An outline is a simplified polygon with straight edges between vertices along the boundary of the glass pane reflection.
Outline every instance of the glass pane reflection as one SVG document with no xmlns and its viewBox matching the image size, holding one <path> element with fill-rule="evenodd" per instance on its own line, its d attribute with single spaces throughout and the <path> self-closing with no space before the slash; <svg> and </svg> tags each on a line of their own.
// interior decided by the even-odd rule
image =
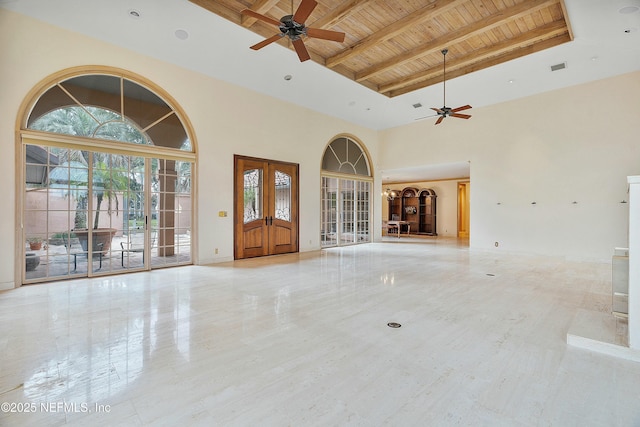
<svg viewBox="0 0 640 427">
<path fill-rule="evenodd" d="M 263 178 L 261 169 L 252 169 L 244 172 L 244 224 L 262 218 L 262 192 Z"/>
<path fill-rule="evenodd" d="M 276 170 L 275 175 L 275 215 L 276 219 L 287 221 L 291 222 L 291 176 L 285 173 Z"/>
</svg>

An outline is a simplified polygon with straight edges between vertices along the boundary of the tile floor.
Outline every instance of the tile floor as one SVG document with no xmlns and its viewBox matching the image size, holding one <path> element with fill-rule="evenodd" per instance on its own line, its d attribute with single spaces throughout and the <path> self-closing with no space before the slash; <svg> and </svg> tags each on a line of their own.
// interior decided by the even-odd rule
<svg viewBox="0 0 640 427">
<path fill-rule="evenodd" d="M 640 426 L 640 364 L 567 346 L 565 335 L 578 311 L 608 312 L 611 304 L 610 264 L 567 261 L 557 258 L 474 251 L 454 239 L 387 238 L 385 242 L 206 266 L 190 266 L 133 274 L 28 286 L 0 293 L 0 426 L 114 425 L 211 426 Z M 387 322 L 401 322 L 402 328 L 388 328 Z"/>
</svg>

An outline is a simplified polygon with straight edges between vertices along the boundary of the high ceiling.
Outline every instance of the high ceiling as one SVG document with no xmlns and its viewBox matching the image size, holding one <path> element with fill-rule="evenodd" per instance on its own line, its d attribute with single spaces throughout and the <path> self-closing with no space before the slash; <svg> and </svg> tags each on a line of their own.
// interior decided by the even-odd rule
<svg viewBox="0 0 640 427">
<path fill-rule="evenodd" d="M 435 0 L 427 1 L 405 0 L 353 0 L 349 1 L 327 0 L 306 0 L 303 6 L 298 0 L 294 4 L 304 9 L 306 5 L 316 6 L 306 20 L 307 27 L 338 31 L 347 34 L 344 43 L 338 43 L 302 36 L 306 48 L 314 61 L 386 96 L 393 97 L 443 82 L 443 49 L 448 48 L 448 76 L 452 78 L 464 75 L 571 41 L 572 37 L 562 0 Z M 279 21 L 283 17 L 297 13 L 292 0 L 189 0 L 193 3 L 267 38 L 281 33 L 277 26 L 241 13 L 245 8 Z M 280 37 L 278 42 L 291 48 L 292 44 L 288 37 Z"/>
<path fill-rule="evenodd" d="M 274 33 L 274 28 L 260 22 L 241 21 L 239 11 L 251 6 L 277 19 L 297 8 L 301 0 L 216 0 L 206 4 L 196 0 L 207 8 L 224 4 L 220 16 L 188 0 L 0 0 L 0 26 L 9 10 L 222 80 L 377 131 L 411 123 L 432 113 L 429 107 L 441 107 L 443 100 L 440 49 L 448 47 L 446 97 L 448 106 L 472 105 L 474 109 L 569 86 L 640 70 L 640 0 L 564 0 L 564 9 L 559 0 L 321 0 L 306 24 L 347 32 L 345 43 L 308 39 L 312 60 L 301 63 L 293 51 L 278 42 L 257 51 L 248 48 Z M 466 121 L 446 121 L 442 126 L 464 126 Z M 566 62 L 566 69 L 552 72 L 549 67 Z M 481 26 L 494 25 L 483 37 Z M 530 54 L 501 62 L 524 51 Z M 508 18 L 514 10 L 520 11 L 519 18 Z M 394 67 L 382 69 L 387 61 L 394 61 Z M 404 29 L 408 19 L 419 21 Z M 553 47 L 542 48 L 561 40 L 565 41 Z M 346 59 L 341 57 L 352 52 L 357 54 Z M 436 119 L 428 119 L 417 123 L 430 123 Z M 561 28 L 567 23 L 571 33 Z"/>
</svg>

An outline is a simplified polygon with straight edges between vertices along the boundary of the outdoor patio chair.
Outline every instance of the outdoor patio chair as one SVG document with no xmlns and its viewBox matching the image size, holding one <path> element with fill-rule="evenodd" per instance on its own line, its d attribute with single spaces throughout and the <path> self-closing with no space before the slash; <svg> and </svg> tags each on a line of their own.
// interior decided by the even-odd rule
<svg viewBox="0 0 640 427">
<path fill-rule="evenodd" d="M 86 257 L 88 260 L 88 252 L 72 252 L 72 243 L 68 238 L 66 232 L 63 236 L 63 241 L 65 246 L 67 250 L 68 255 L 74 256 L 74 267 L 73 272 L 77 271 L 77 257 L 78 255 Z M 103 252 L 102 251 L 103 243 L 95 243 L 96 249 L 93 253 L 94 259 L 97 254 L 99 258 L 99 269 L 103 268 L 102 267 Z"/>
<path fill-rule="evenodd" d="M 144 267 L 144 244 L 137 244 L 130 241 L 120 242 L 122 250 L 121 255 L 121 264 L 124 269 L 125 268 L 124 261 L 125 252 L 127 256 L 129 259 L 129 254 L 134 253 L 142 253 L 142 263 Z M 156 238 L 156 233 L 152 233 L 152 237 L 150 249 L 154 247 Z"/>
</svg>

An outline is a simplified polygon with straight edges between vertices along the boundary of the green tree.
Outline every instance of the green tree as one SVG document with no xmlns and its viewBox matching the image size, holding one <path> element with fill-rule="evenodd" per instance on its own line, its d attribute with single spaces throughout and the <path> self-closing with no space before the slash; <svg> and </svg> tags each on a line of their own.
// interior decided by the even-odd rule
<svg viewBox="0 0 640 427">
<path fill-rule="evenodd" d="M 110 216 L 113 211 L 113 206 L 115 203 L 116 216 L 118 212 L 119 206 L 118 194 L 121 193 L 127 195 L 129 180 L 127 175 L 121 170 L 115 169 L 107 164 L 105 161 L 98 161 L 96 164 L 94 161 L 93 176 L 93 191 L 96 196 L 96 205 L 93 229 L 97 229 L 99 225 L 99 221 L 102 202 L 106 199 L 107 203 L 107 212 Z M 113 159 L 114 157 L 122 159 L 125 156 L 108 155 Z"/>
<path fill-rule="evenodd" d="M 54 110 L 45 114 L 33 122 L 29 127 L 36 130 L 69 135 L 106 139 L 141 144 L 150 144 L 149 140 L 134 124 L 113 111 L 97 107 L 83 106 L 69 106 Z M 134 190 L 139 186 L 134 176 L 129 177 L 126 171 L 133 171 L 135 165 L 129 165 L 129 156 L 93 152 L 93 190 L 96 197 L 96 212 L 93 223 L 93 229 L 98 227 L 102 202 L 106 200 L 108 215 L 112 213 L 114 204 L 117 212 L 119 207 L 118 193 L 128 196 L 128 190 Z M 88 177 L 89 153 L 85 151 L 69 149 L 61 149 L 59 154 L 60 164 L 74 162 L 85 167 L 87 176 L 82 184 L 76 185 L 69 179 L 69 183 L 76 201 L 76 215 L 74 219 L 74 229 L 87 228 L 86 212 L 88 203 L 86 190 L 82 189 L 86 184 Z"/>
</svg>

